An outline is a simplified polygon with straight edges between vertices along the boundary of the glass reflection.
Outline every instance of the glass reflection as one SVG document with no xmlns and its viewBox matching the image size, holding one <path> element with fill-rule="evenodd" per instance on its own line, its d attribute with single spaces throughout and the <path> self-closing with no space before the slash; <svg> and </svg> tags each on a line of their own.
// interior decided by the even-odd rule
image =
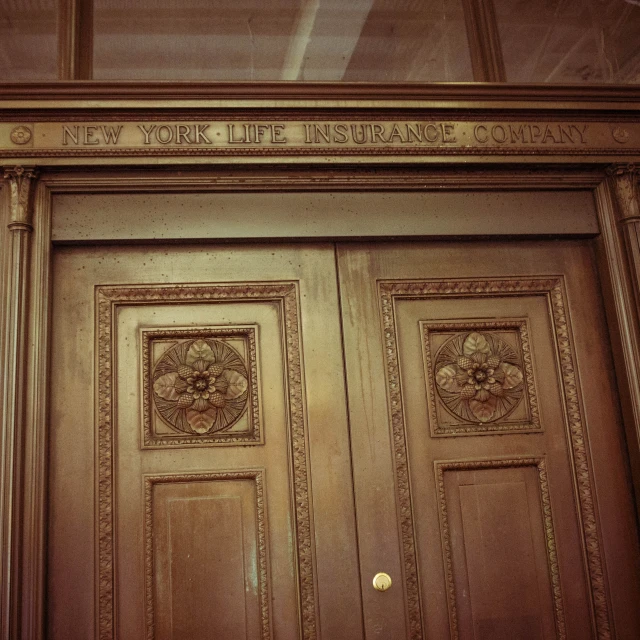
<svg viewBox="0 0 640 640">
<path fill-rule="evenodd" d="M 185 0 L 95 0 L 94 79 L 262 81 L 412 81 L 473 80 L 461 0 Z"/>
<path fill-rule="evenodd" d="M 622 83 L 640 83 L 640 0 L 493 0 L 495 8 L 508 82 L 593 83 L 611 82 Z"/>
<path fill-rule="evenodd" d="M 0 4 L 0 81 L 28 81 L 55 80 L 57 76 L 57 0 L 3 0 Z"/>
</svg>

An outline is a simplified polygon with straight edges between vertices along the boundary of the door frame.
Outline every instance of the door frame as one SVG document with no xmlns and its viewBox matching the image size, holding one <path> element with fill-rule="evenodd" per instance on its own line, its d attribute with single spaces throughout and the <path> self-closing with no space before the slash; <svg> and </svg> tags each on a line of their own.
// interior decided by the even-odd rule
<svg viewBox="0 0 640 640">
<path fill-rule="evenodd" d="M 45 584 L 49 349 L 52 238 L 51 223 L 53 196 L 65 193 L 296 191 L 348 191 L 393 192 L 459 190 L 589 190 L 595 198 L 600 233 L 594 240 L 614 360 L 635 494 L 640 497 L 640 206 L 638 187 L 640 148 L 640 121 L 634 111 L 640 102 L 640 89 L 628 87 L 579 88 L 575 87 L 499 88 L 481 85 L 391 88 L 288 85 L 215 87 L 190 86 L 96 85 L 9 87 L 0 100 L 0 151 L 5 169 L 1 197 L 0 244 L 3 258 L 0 318 L 4 330 L 0 344 L 2 397 L 1 531 L 0 640 L 43 638 Z M 392 147 L 362 151 L 333 144 L 314 150 L 279 148 L 248 153 L 241 147 L 219 155 L 164 154 L 157 148 L 117 155 L 101 148 L 88 155 L 86 149 L 58 149 L 48 152 L 3 144 L 2 137 L 20 127 L 51 126 L 52 122 L 184 120 L 187 111 L 190 116 L 256 121 L 264 117 L 261 108 L 280 121 L 398 121 L 416 117 L 451 122 L 490 121 L 590 121 L 599 133 L 610 131 L 616 142 L 597 142 L 593 148 L 571 151 L 496 146 L 471 153 L 468 147 L 413 149 Z"/>
</svg>

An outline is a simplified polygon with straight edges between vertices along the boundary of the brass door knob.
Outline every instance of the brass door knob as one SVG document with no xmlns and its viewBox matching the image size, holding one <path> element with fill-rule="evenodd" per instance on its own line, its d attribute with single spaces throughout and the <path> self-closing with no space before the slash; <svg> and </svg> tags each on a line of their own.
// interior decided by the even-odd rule
<svg viewBox="0 0 640 640">
<path fill-rule="evenodd" d="M 383 592 L 387 590 L 391 587 L 392 583 L 391 577 L 386 573 L 382 572 L 376 574 L 373 579 L 373 585 L 376 590 Z"/>
</svg>

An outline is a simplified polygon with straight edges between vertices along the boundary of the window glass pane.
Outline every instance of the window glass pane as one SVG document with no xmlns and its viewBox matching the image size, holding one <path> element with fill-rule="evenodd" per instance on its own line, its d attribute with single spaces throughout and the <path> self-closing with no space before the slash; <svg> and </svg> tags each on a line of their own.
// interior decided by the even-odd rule
<svg viewBox="0 0 640 640">
<path fill-rule="evenodd" d="M 291 80 L 306 81 L 410 81 L 473 80 L 461 0 L 95 0 L 94 21 L 94 79 L 262 81 Z"/>
<path fill-rule="evenodd" d="M 54 0 L 0 0 L 0 81 L 12 82 L 21 81 L 55 80 L 57 76 L 57 25 L 56 18 L 58 1 Z"/>
<path fill-rule="evenodd" d="M 511 82 L 598 83 L 604 82 L 627 83 L 640 83 L 640 0 L 494 0 L 507 78 Z"/>
</svg>

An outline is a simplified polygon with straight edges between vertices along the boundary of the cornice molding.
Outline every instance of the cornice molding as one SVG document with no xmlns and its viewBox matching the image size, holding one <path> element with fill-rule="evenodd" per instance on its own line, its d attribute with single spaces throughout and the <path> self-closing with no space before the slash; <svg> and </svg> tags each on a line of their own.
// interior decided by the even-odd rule
<svg viewBox="0 0 640 640">
<path fill-rule="evenodd" d="M 603 85 L 599 86 L 486 83 L 293 83 L 280 82 L 262 83 L 126 82 L 63 81 L 46 83 L 0 83 L 0 109 L 43 108 L 77 108 L 85 111 L 103 108 L 138 108 L 159 107 L 208 108 L 252 107 L 271 108 L 327 108 L 342 109 L 346 107 L 394 109 L 404 108 L 493 109 L 587 111 L 636 111 L 640 98 L 640 87 L 636 85 Z"/>
</svg>

